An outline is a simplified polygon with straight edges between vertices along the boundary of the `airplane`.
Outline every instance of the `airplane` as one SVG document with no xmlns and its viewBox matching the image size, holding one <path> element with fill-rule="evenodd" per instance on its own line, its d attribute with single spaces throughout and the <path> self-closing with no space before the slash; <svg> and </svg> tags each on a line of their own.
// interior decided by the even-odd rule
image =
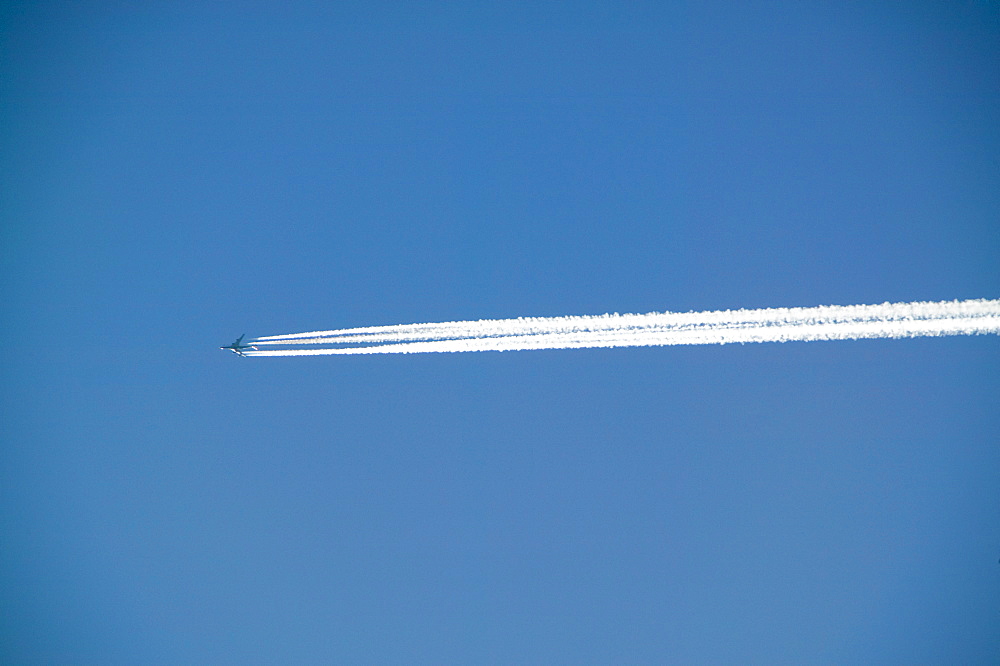
<svg viewBox="0 0 1000 666">
<path fill-rule="evenodd" d="M 248 349 L 258 350 L 257 348 L 249 344 L 245 345 L 241 344 L 241 343 L 246 334 L 242 334 L 235 342 L 228 346 L 219 347 L 222 350 L 230 350 L 242 357 L 245 356 L 243 350 Z"/>
</svg>

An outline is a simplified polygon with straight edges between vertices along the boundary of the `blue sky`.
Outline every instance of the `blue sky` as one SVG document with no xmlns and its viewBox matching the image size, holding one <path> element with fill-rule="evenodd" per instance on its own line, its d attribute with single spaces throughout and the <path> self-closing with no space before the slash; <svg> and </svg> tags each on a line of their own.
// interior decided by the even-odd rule
<svg viewBox="0 0 1000 666">
<path fill-rule="evenodd" d="M 608 3 L 5 3 L 0 15 L 2 376 L 0 482 L 0 645 L 6 662 L 127 663 L 541 663 L 762 662 L 986 663 L 1000 658 L 1000 357 L 997 337 L 405 356 L 241 359 L 217 349 L 237 336 L 441 320 L 985 298 L 1000 296 L 1000 11 L 992 1 L 890 3 L 786 2 Z"/>
</svg>

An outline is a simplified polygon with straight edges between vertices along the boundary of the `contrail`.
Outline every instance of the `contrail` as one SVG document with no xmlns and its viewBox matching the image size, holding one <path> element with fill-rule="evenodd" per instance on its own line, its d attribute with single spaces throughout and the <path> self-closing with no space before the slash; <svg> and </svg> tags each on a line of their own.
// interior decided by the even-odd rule
<svg viewBox="0 0 1000 666">
<path fill-rule="evenodd" d="M 449 322 L 356 328 L 262 337 L 251 342 L 256 346 L 311 346 L 307 348 L 280 348 L 245 352 L 249 356 L 294 356 L 448 352 L 627 347 L 690 344 L 711 344 L 892 338 L 1000 333 L 1000 300 L 981 300 L 876 304 L 677 313 L 621 314 Z"/>
</svg>

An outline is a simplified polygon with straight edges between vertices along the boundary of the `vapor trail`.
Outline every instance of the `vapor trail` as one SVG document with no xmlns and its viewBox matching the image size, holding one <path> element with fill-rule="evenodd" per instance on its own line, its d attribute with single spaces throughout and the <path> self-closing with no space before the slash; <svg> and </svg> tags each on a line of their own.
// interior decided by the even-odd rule
<svg viewBox="0 0 1000 666">
<path fill-rule="evenodd" d="M 273 349 L 245 352 L 249 356 L 293 356 L 523 350 L 767 342 L 889 338 L 1000 333 L 1000 300 L 978 300 L 867 305 L 674 313 L 660 313 L 466 321 L 357 328 L 264 337 L 254 340 L 253 345 L 292 346 L 311 345 L 311 348 Z"/>
</svg>

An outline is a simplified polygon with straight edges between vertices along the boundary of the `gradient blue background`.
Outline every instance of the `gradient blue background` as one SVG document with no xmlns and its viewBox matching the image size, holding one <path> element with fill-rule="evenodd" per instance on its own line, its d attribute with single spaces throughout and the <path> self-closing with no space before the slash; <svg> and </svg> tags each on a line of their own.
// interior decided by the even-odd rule
<svg viewBox="0 0 1000 666">
<path fill-rule="evenodd" d="M 997 337 L 410 356 L 240 359 L 217 348 L 238 336 L 440 320 L 1000 297 L 1000 9 L 994 1 L 936 2 L 211 3 L 7 2 L 0 11 L 1 345 L 0 655 L 5 663 L 996 663 L 1000 657 L 1000 343 Z"/>
</svg>

